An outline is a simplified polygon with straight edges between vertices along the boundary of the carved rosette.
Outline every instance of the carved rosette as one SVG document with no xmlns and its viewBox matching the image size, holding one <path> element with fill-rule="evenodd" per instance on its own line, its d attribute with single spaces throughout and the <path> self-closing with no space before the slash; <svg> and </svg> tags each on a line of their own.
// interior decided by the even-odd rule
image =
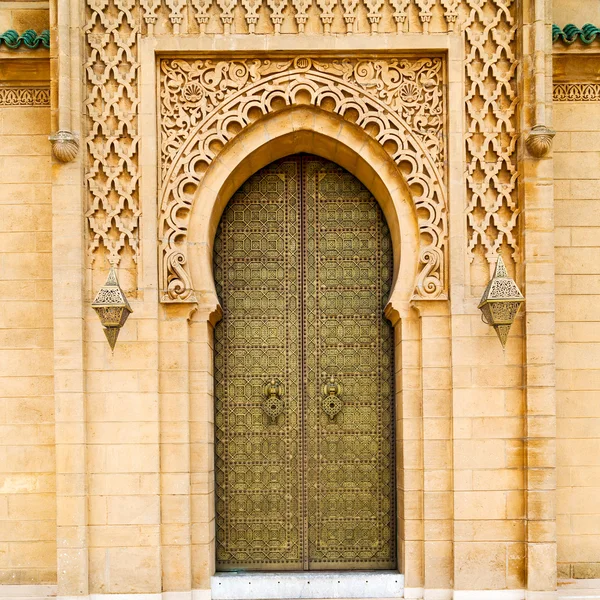
<svg viewBox="0 0 600 600">
<path fill-rule="evenodd" d="M 379 59 L 340 58 L 324 60 L 304 56 L 276 61 L 256 58 L 221 61 L 209 59 L 163 59 L 160 63 L 161 188 L 159 210 L 159 236 L 161 248 L 160 277 L 163 302 L 193 301 L 193 290 L 187 259 L 186 241 L 189 215 L 204 174 L 221 148 L 250 123 L 249 112 L 258 110 L 264 114 L 297 103 L 297 94 L 309 95 L 313 104 L 343 116 L 352 113 L 353 120 L 383 145 L 401 169 L 412 192 L 421 231 L 420 263 L 415 292 L 416 297 L 430 299 L 445 297 L 447 226 L 445 180 L 443 62 L 438 58 L 413 59 L 390 57 Z"/>
</svg>

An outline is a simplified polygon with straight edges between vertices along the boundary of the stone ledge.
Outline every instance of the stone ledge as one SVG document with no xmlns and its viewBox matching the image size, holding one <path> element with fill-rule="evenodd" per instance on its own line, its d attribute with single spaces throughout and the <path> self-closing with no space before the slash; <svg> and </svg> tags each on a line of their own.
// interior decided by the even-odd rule
<svg viewBox="0 0 600 600">
<path fill-rule="evenodd" d="M 324 599 L 359 598 L 363 599 L 380 598 L 402 598 L 404 591 L 404 576 L 395 572 L 353 571 L 355 572 L 315 572 L 247 573 L 221 573 L 211 578 L 212 600 L 247 600 Z"/>
<path fill-rule="evenodd" d="M 0 585 L 0 597 L 4 600 L 14 599 L 25 600 L 45 600 L 51 598 L 56 598 L 57 589 L 57 585 Z"/>
</svg>

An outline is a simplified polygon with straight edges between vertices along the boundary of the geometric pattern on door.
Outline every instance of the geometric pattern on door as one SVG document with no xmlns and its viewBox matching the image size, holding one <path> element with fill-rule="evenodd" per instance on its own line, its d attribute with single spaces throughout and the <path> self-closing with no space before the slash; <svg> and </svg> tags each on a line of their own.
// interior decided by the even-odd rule
<svg viewBox="0 0 600 600">
<path fill-rule="evenodd" d="M 392 251 L 390 234 L 379 205 L 367 189 L 351 174 L 328 160 L 309 155 L 296 155 L 279 160 L 253 175 L 234 195 L 223 213 L 214 244 L 214 277 L 224 316 L 215 328 L 216 555 L 218 570 L 269 570 L 388 569 L 396 567 L 393 381 L 393 329 L 382 313 L 390 292 L 392 276 Z"/>
</svg>

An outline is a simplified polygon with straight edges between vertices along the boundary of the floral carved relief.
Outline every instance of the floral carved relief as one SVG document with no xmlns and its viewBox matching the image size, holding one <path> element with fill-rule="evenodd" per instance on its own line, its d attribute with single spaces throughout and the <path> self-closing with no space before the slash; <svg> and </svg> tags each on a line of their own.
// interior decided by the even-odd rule
<svg viewBox="0 0 600 600">
<path fill-rule="evenodd" d="M 138 189 L 139 173 L 139 36 L 190 34 L 212 35 L 228 29 L 234 33 L 263 34 L 268 20 L 271 34 L 296 35 L 323 33 L 432 32 L 463 36 L 465 43 L 465 126 L 467 250 L 470 257 L 481 256 L 491 263 L 507 248 L 518 259 L 518 212 L 516 153 L 518 102 L 516 80 L 517 3 L 513 0 L 440 0 L 440 4 L 424 0 L 367 0 L 362 4 L 346 0 L 125 0 L 86 0 L 85 49 L 85 149 L 86 215 L 89 227 L 89 247 L 92 259 L 101 251 L 116 265 L 126 251 L 135 261 L 139 252 L 138 228 L 141 215 Z M 438 187 L 442 190 L 444 156 L 441 87 L 427 81 L 440 80 L 442 74 L 392 67 L 391 60 L 351 60 L 312 61 L 304 76 L 316 90 L 314 102 L 327 90 L 346 90 L 357 95 L 357 107 L 375 101 L 389 120 L 400 119 L 402 127 L 393 126 L 391 131 L 405 131 L 431 155 L 427 162 L 435 172 Z M 165 174 L 191 130 L 201 122 L 219 131 L 211 112 L 223 108 L 226 94 L 239 91 L 241 99 L 260 92 L 260 84 L 273 81 L 278 90 L 287 90 L 287 103 L 292 101 L 293 86 L 266 61 L 246 59 L 227 72 L 219 61 L 199 67 L 196 61 L 181 61 L 171 74 L 161 73 L 164 85 L 161 98 L 162 168 Z M 554 92 L 555 100 L 594 100 L 599 96 L 596 84 L 556 84 Z M 421 280 L 420 296 L 435 297 L 445 287 L 443 270 L 436 255 L 425 262 L 436 280 L 431 293 Z M 11 90 L 2 99 L 3 103 L 46 102 L 23 92 L 19 99 Z M 432 248 L 443 247 L 437 240 L 440 220 L 436 215 Z M 234 12 L 241 14 L 245 31 L 235 31 Z M 172 301 L 182 300 L 185 295 L 164 293 Z M 288 61 L 283 61 L 285 74 L 296 68 Z M 188 87 L 177 92 L 177 77 Z M 164 267 L 161 276 L 172 272 L 174 267 Z M 343 109 L 334 103 L 334 109 L 342 115 Z M 418 20 L 409 20 L 409 14 L 418 15 Z M 180 286 L 173 277 L 172 289 Z M 229 134 L 221 131 L 225 143 Z M 237 108 L 226 105 L 233 114 Z M 432 206 L 442 206 L 436 199 Z M 164 225 L 162 235 L 170 230 Z M 214 85 L 208 78 L 216 77 Z"/>
<path fill-rule="evenodd" d="M 187 262 L 186 238 L 189 215 L 204 174 L 222 147 L 255 118 L 256 111 L 265 114 L 297 103 L 297 95 L 309 95 L 311 104 L 352 120 L 380 143 L 400 167 L 410 188 L 417 211 L 421 235 L 420 262 L 415 291 L 415 296 L 430 299 L 444 297 L 446 290 L 446 262 L 447 226 L 445 178 L 443 60 L 438 58 L 401 58 L 389 57 L 378 59 L 338 58 L 326 60 L 303 56 L 294 58 L 275 60 L 256 58 L 227 60 L 209 59 L 164 59 L 160 61 L 161 188 L 159 198 L 160 276 L 163 302 L 193 301 L 193 287 Z"/>
</svg>

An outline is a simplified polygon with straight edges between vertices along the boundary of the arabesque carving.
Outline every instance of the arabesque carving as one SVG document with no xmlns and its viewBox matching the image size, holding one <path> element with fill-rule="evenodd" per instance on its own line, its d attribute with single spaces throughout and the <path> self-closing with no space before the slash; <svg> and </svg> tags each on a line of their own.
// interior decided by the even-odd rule
<svg viewBox="0 0 600 600">
<path fill-rule="evenodd" d="M 0 106 L 4 107 L 19 106 L 50 106 L 50 90 L 46 88 L 18 87 L 8 86 L 0 89 Z"/>
<path fill-rule="evenodd" d="M 422 298 L 439 298 L 445 295 L 445 252 L 447 240 L 447 222 L 445 188 L 443 61 L 439 58 L 407 58 L 389 57 L 372 59 L 342 58 L 321 59 L 306 56 L 278 60 L 255 58 L 229 60 L 207 59 L 163 59 L 160 63 L 160 118 L 162 179 L 159 210 L 159 227 L 162 300 L 166 302 L 193 301 L 193 288 L 187 262 L 186 236 L 190 210 L 204 174 L 221 148 L 252 121 L 248 113 L 258 110 L 263 114 L 297 103 L 298 93 L 304 98 L 310 96 L 312 104 L 353 120 L 379 142 L 399 165 L 411 190 L 418 213 L 421 235 L 420 262 L 415 293 Z"/>
<path fill-rule="evenodd" d="M 154 0 L 86 0 L 86 73 L 85 110 L 87 117 L 85 145 L 87 153 L 86 174 L 91 255 L 104 246 L 112 263 L 117 264 L 125 248 L 130 246 L 134 260 L 138 253 L 138 225 L 140 214 L 138 194 L 138 78 L 139 64 L 137 44 L 140 35 L 155 35 L 155 29 L 168 34 L 199 33 L 204 36 L 222 32 L 259 34 L 283 32 L 287 35 L 304 34 L 305 26 L 310 33 L 332 33 L 441 32 L 465 36 L 467 206 L 468 252 L 471 257 L 480 252 L 493 264 L 503 244 L 517 254 L 518 246 L 516 231 L 519 211 L 516 186 L 517 94 L 516 79 L 516 2 L 512 0 L 405 0 L 366 0 L 363 6 L 350 0 L 240 0 Z M 555 84 L 554 100 L 595 101 L 600 95 L 597 84 Z M 0 100 L 5 104 L 47 104 L 47 91 L 41 91 L 38 95 L 10 90 Z M 240 90 L 239 85 L 256 86 L 264 76 L 265 62 L 246 82 L 231 77 L 224 89 Z M 368 89 L 342 73 L 332 75 L 351 89 L 355 85 L 365 94 L 378 97 L 387 84 L 381 80 L 381 89 Z M 175 145 L 163 154 L 167 163 L 180 141 L 175 130 L 167 132 L 166 143 Z M 239 5 L 244 15 L 244 31 L 237 31 L 233 10 Z M 188 268 L 175 261 L 166 271 Z M 185 108 L 181 133 L 189 129 Z M 263 24 L 259 31 L 259 14 L 267 16 Z M 411 104 L 409 99 L 401 109 L 401 113 Z M 409 14 L 418 15 L 418 21 L 409 19 Z M 191 99 L 194 94 L 189 87 L 186 92 Z M 441 158 L 441 146 L 435 160 Z M 174 299 L 183 298 L 175 292 Z"/>
<path fill-rule="evenodd" d="M 87 217 L 90 230 L 90 251 L 92 255 L 102 246 L 107 250 L 110 263 L 117 266 L 126 245 L 131 248 L 133 259 L 138 260 L 138 226 L 140 214 L 138 192 L 138 143 L 138 74 L 139 66 L 137 39 L 140 29 L 138 3 L 134 0 L 87 0 L 87 16 L 85 30 L 87 53 L 84 65 L 87 83 L 85 104 L 87 161 L 85 175 L 88 197 Z"/>
<path fill-rule="evenodd" d="M 590 102 L 595 102 L 600 101 L 600 83 L 594 83 L 585 82 L 581 83 L 555 83 L 553 86 L 553 98 L 554 102 L 579 102 L 583 101 Z"/>
<path fill-rule="evenodd" d="M 519 251 L 516 230 L 518 217 L 516 147 L 518 132 L 516 123 L 518 101 L 516 75 L 516 42 L 517 26 L 514 12 L 517 4 L 512 0 L 466 0 L 471 12 L 464 27 L 466 42 L 466 104 L 467 218 L 469 240 L 468 251 L 472 259 L 478 246 L 482 247 L 489 263 L 495 263 L 503 243 L 513 250 L 513 256 Z"/>
</svg>

